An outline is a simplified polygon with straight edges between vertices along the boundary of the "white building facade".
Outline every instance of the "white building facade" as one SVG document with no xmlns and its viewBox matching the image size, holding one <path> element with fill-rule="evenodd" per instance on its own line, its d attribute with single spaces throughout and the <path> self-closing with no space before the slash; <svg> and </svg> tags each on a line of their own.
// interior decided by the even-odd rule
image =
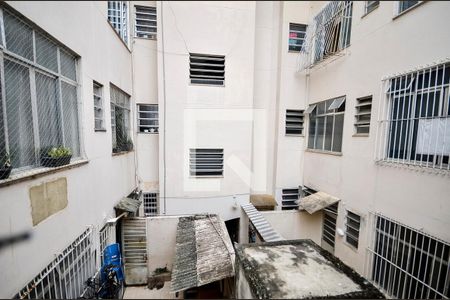
<svg viewBox="0 0 450 300">
<path fill-rule="evenodd" d="M 0 262 L 7 271 L 2 274 L 0 288 L 2 297 L 13 297 L 46 268 L 55 275 L 56 265 L 69 264 L 68 270 L 98 267 L 102 248 L 106 240 L 115 241 L 114 232 L 107 234 L 107 220 L 116 217 L 113 206 L 134 190 L 143 191 L 142 213 L 147 216 L 217 213 L 226 221 L 240 218 L 241 242 L 246 242 L 247 229 L 240 205 L 248 203 L 251 194 L 273 194 L 278 204 L 275 212 L 265 213 L 267 220 L 286 238 L 310 238 L 396 298 L 449 297 L 449 284 L 450 162 L 450 96 L 450 44 L 448 37 L 450 3 L 433 1 L 207 2 L 110 1 L 53 3 L 7 2 L 1 6 L 1 86 L 2 108 L 0 152 L 10 155 L 13 168 L 10 178 L 0 181 L 1 232 L 3 236 L 30 231 L 30 240 L 0 249 Z M 311 215 L 298 211 L 296 200 L 318 190 L 341 199 L 337 204 Z M 61 145 L 72 149 L 72 162 L 65 167 L 41 168 L 38 153 L 44 146 Z M 80 280 L 64 276 L 67 294 L 40 293 L 50 298 L 79 297 Z"/>
</svg>

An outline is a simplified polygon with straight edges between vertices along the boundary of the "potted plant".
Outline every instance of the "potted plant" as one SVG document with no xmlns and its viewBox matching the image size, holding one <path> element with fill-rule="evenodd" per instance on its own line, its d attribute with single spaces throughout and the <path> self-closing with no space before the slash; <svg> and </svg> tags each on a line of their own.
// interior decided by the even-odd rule
<svg viewBox="0 0 450 300">
<path fill-rule="evenodd" d="M 71 150 L 68 148 L 61 146 L 59 147 L 53 147 L 49 149 L 51 150 L 44 150 L 43 153 L 41 157 L 41 164 L 46 167 L 57 167 L 69 164 L 72 156 Z"/>
<path fill-rule="evenodd" d="M 4 156 L 2 158 L 0 162 L 0 180 L 7 179 L 9 176 L 12 170 L 12 166 L 10 161 L 10 157 L 8 152 L 6 152 Z"/>
</svg>

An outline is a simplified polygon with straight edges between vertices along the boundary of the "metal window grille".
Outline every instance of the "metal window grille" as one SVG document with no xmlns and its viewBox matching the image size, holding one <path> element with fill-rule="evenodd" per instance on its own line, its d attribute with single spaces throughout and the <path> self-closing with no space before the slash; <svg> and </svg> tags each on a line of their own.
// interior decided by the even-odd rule
<svg viewBox="0 0 450 300">
<path fill-rule="evenodd" d="M 358 248 L 359 238 L 361 220 L 360 216 L 354 213 L 347 210 L 346 222 L 345 227 L 346 225 L 346 231 L 345 238 L 346 242 L 353 246 L 353 247 Z"/>
<path fill-rule="evenodd" d="M 135 6 L 135 10 L 136 14 L 135 19 L 135 37 L 154 39 L 158 38 L 157 37 L 157 18 L 156 7 L 140 6 Z"/>
<path fill-rule="evenodd" d="M 301 24 L 290 23 L 289 26 L 289 42 L 288 47 L 289 51 L 300 52 L 301 49 L 304 41 L 307 27 L 307 25 Z"/>
<path fill-rule="evenodd" d="M 389 78 L 383 81 L 383 94 L 380 103 L 380 108 L 377 144 L 377 160 L 386 162 L 420 166 L 440 170 L 450 170 L 449 158 L 450 154 L 450 98 L 449 94 L 450 78 L 450 63 L 439 63 L 426 68 Z"/>
<path fill-rule="evenodd" d="M 225 56 L 213 55 L 200 54 L 190 53 L 190 82 L 193 84 L 216 85 L 224 85 L 225 75 Z"/>
<path fill-rule="evenodd" d="M 448 243 L 379 214 L 370 214 L 373 222 L 372 241 L 368 249 L 369 253 L 366 274 L 368 278 L 392 298 L 415 299 L 426 299 L 443 298 L 448 299 L 450 295 L 449 261 L 450 247 Z"/>
<path fill-rule="evenodd" d="M 303 133 L 304 115 L 304 111 L 302 110 L 297 110 L 287 109 L 286 112 L 286 124 L 285 133 L 288 135 L 302 135 Z"/>
<path fill-rule="evenodd" d="M 223 172 L 224 150 L 222 149 L 190 149 L 189 166 L 190 176 L 202 177 L 200 176 L 222 176 Z"/>
<path fill-rule="evenodd" d="M 376 9 L 379 5 L 379 2 L 381 1 L 365 1 L 365 13 L 367 14 Z"/>
<path fill-rule="evenodd" d="M 158 104 L 138 104 L 138 132 L 145 133 L 159 133 L 159 129 Z"/>
<path fill-rule="evenodd" d="M 299 198 L 299 188 L 285 188 L 287 189 L 282 189 L 282 202 L 281 209 L 284 210 L 289 210 L 298 209 L 298 204 L 297 202 Z"/>
<path fill-rule="evenodd" d="M 95 122 L 94 126 L 95 130 L 105 130 L 104 117 L 103 90 L 103 86 L 95 82 L 93 82 L 93 89 L 94 111 L 94 118 Z"/>
<path fill-rule="evenodd" d="M 82 234 L 68 247 L 62 251 L 63 252 L 21 290 L 14 298 L 21 299 L 71 299 L 78 298 L 82 293 L 85 287 L 84 283 L 89 277 L 93 276 L 96 270 L 96 253 L 93 238 L 92 230 L 90 227 Z"/>
<path fill-rule="evenodd" d="M 342 148 L 343 127 L 345 106 L 345 96 L 343 96 L 318 103 L 310 106 L 307 111 L 309 114 L 309 125 L 308 148 L 322 151 L 335 152 L 340 153 Z"/>
<path fill-rule="evenodd" d="M 398 14 L 399 14 L 418 4 L 419 3 L 423 1 L 398 1 Z"/>
<path fill-rule="evenodd" d="M 336 226 L 338 211 L 338 203 L 336 203 L 324 209 L 323 227 L 322 230 L 322 241 L 326 243 L 334 252 L 335 242 Z"/>
<path fill-rule="evenodd" d="M 132 150 L 133 146 L 132 141 L 130 135 L 130 96 L 118 88 L 111 84 L 110 86 L 111 108 L 111 124 L 112 130 L 113 152 L 115 153 L 124 151 L 128 151 Z"/>
<path fill-rule="evenodd" d="M 143 193 L 143 197 L 144 213 L 145 216 L 154 216 L 158 215 L 158 193 Z"/>
<path fill-rule="evenodd" d="M 9 157 L 15 174 L 26 170 L 31 173 L 41 165 L 48 166 L 46 157 L 51 149 L 55 147 L 64 147 L 69 148 L 73 159 L 81 156 L 79 129 L 79 120 L 76 72 L 77 59 L 75 55 L 25 18 L 11 9 L 1 6 L 0 11 L 1 32 L 0 65 L 0 162 Z"/>
<path fill-rule="evenodd" d="M 329 57 L 337 54 L 350 45 L 352 14 L 353 1 L 330 1 L 313 19 L 307 28 L 301 51 L 300 70 L 311 68 L 316 64 Z"/>
<path fill-rule="evenodd" d="M 370 128 L 371 115 L 372 103 L 372 96 L 368 96 L 370 97 L 359 98 L 357 99 L 357 103 L 355 109 L 356 112 L 355 117 L 355 126 L 356 134 L 369 134 Z"/>
<path fill-rule="evenodd" d="M 106 247 L 111 244 L 115 243 L 116 239 L 116 230 L 115 225 L 106 224 L 99 232 L 99 244 L 100 248 L 99 249 L 101 261 L 103 264 L 103 253 Z"/>
<path fill-rule="evenodd" d="M 128 45 L 129 44 L 128 23 L 129 25 L 128 6 L 128 1 L 108 1 L 108 20 L 114 28 L 124 42 Z"/>
</svg>

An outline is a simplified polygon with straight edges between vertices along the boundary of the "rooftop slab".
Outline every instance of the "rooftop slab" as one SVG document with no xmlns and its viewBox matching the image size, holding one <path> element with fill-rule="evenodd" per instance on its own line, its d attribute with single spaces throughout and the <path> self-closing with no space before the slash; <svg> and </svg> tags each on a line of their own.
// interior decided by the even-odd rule
<svg viewBox="0 0 450 300">
<path fill-rule="evenodd" d="M 244 276 L 254 298 L 294 298 L 298 299 L 333 298 L 385 298 L 382 294 L 370 283 L 349 267 L 344 264 L 338 259 L 321 248 L 310 240 L 294 240 L 256 244 L 237 245 L 237 266 L 240 272 L 238 276 Z"/>
</svg>

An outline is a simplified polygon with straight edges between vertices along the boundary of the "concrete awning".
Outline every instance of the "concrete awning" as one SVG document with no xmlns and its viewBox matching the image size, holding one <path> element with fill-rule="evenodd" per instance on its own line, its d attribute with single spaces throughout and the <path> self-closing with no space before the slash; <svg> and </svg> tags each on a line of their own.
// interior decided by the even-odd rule
<svg viewBox="0 0 450 300">
<path fill-rule="evenodd" d="M 299 210 L 305 210 L 309 213 L 312 214 L 329 206 L 339 201 L 340 199 L 321 191 L 318 192 L 310 195 L 299 200 Z"/>
<path fill-rule="evenodd" d="M 251 195 L 250 196 L 250 203 L 252 203 L 254 207 L 260 210 L 270 209 L 274 209 L 277 204 L 276 200 L 275 199 L 272 195 L 264 194 L 253 194 Z"/>
<path fill-rule="evenodd" d="M 226 229 L 225 224 L 217 215 L 197 215 L 193 216 L 180 218 L 177 227 L 175 257 L 172 273 L 171 284 L 172 292 L 179 292 L 191 288 L 200 286 L 226 278 L 234 276 L 234 270 L 235 254 L 231 240 Z"/>
<path fill-rule="evenodd" d="M 139 208 L 140 204 L 141 206 L 142 201 L 136 199 L 125 197 L 121 199 L 118 204 L 115 205 L 115 209 L 123 211 L 132 213 L 136 213 Z"/>
</svg>

